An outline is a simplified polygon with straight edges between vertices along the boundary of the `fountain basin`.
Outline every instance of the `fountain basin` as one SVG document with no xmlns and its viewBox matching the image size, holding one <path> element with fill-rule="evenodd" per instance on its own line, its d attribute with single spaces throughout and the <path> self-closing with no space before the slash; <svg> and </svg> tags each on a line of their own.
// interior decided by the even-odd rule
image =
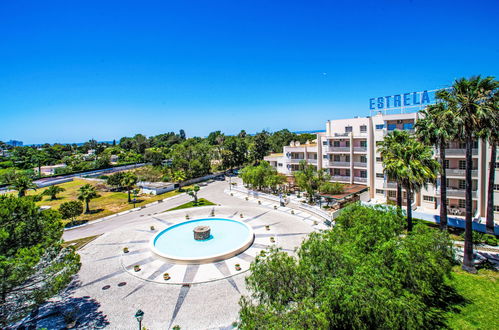
<svg viewBox="0 0 499 330">
<path fill-rule="evenodd" d="M 150 242 L 150 248 L 154 253 L 170 262 L 185 264 L 201 264 L 214 262 L 230 258 L 244 251 L 253 243 L 254 237 L 253 229 L 245 223 L 233 219 L 215 218 L 204 218 L 200 219 L 191 220 L 170 226 L 157 234 Z M 193 233 L 197 227 L 209 227 L 208 237 L 204 239 L 200 240 L 195 239 Z"/>
</svg>

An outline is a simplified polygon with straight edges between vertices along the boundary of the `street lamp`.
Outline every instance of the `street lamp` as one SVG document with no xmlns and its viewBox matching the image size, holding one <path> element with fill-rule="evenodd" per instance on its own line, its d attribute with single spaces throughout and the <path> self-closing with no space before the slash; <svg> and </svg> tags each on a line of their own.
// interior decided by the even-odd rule
<svg viewBox="0 0 499 330">
<path fill-rule="evenodd" d="M 142 326 L 141 328 L 141 323 L 143 319 L 144 315 L 144 312 L 140 309 L 136 312 L 135 317 L 137 320 L 139 324 L 139 330 L 141 330 Z"/>
</svg>

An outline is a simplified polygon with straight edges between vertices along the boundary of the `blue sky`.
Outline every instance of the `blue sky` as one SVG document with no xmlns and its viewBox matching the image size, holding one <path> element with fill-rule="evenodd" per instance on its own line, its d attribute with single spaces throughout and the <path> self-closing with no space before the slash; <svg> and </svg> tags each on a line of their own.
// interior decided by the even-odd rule
<svg viewBox="0 0 499 330">
<path fill-rule="evenodd" d="M 0 1 L 0 140 L 19 139 L 27 143 L 58 142 L 80 142 L 91 138 L 106 140 L 142 133 L 148 136 L 182 128 L 191 136 L 204 136 L 215 129 L 231 134 L 243 129 L 249 132 L 287 128 L 291 130 L 322 129 L 328 119 L 347 118 L 354 115 L 369 115 L 369 98 L 448 86 L 454 79 L 475 74 L 499 76 L 499 1 L 491 1 L 174 1 Z"/>
</svg>

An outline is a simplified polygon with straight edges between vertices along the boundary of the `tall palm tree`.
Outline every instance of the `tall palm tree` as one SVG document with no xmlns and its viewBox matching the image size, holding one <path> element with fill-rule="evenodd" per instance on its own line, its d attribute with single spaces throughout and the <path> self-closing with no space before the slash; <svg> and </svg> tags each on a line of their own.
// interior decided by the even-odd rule
<svg viewBox="0 0 499 330">
<path fill-rule="evenodd" d="M 100 196 L 97 192 L 95 187 L 90 184 L 86 184 L 79 188 L 78 192 L 78 196 L 77 198 L 82 201 L 85 202 L 86 207 L 85 209 L 85 213 L 90 213 L 89 203 L 92 199 L 100 197 Z"/>
<path fill-rule="evenodd" d="M 490 107 L 489 114 L 484 122 L 483 129 L 484 135 L 487 139 L 491 147 L 489 169 L 489 173 L 487 195 L 486 231 L 490 234 L 495 234 L 494 229 L 494 194 L 495 172 L 495 166 L 497 155 L 497 146 L 499 142 L 499 93 L 497 91 L 489 104 Z"/>
<path fill-rule="evenodd" d="M 397 182 L 397 208 L 400 214 L 402 210 L 402 179 L 399 167 L 385 161 L 386 160 L 396 157 L 399 153 L 401 145 L 405 144 L 410 137 L 406 131 L 395 130 L 388 134 L 380 143 L 378 149 L 381 155 L 383 160 L 383 164 L 384 172 L 390 180 Z"/>
<path fill-rule="evenodd" d="M 23 174 L 17 174 L 13 179 L 11 183 L 11 187 L 16 190 L 18 191 L 18 197 L 24 197 L 26 194 L 27 190 L 32 189 L 36 190 L 37 186 L 37 185 L 33 183 L 32 179 L 28 176 Z"/>
<path fill-rule="evenodd" d="M 439 150 L 440 168 L 440 218 L 440 230 L 447 230 L 447 195 L 445 163 L 446 159 L 446 144 L 455 138 L 456 130 L 453 120 L 454 117 L 450 107 L 444 102 L 440 102 L 434 105 L 430 105 L 420 112 L 422 116 L 416 123 L 416 135 L 420 141 L 430 146 L 434 146 Z"/>
<path fill-rule="evenodd" d="M 126 188 L 128 195 L 128 203 L 131 203 L 131 191 L 137 182 L 138 181 L 138 177 L 134 174 L 130 172 L 125 172 L 123 175 L 121 182 L 121 185 Z"/>
<path fill-rule="evenodd" d="M 457 137 L 466 144 L 465 196 L 466 216 L 464 257 L 463 258 L 463 269 L 469 272 L 476 272 L 473 256 L 472 223 L 472 155 L 473 143 L 483 125 L 485 119 L 490 112 L 490 100 L 498 87 L 498 82 L 491 77 L 483 78 L 479 76 L 474 76 L 469 79 L 463 78 L 456 80 L 450 89 L 442 91 L 439 96 L 448 103 L 455 115 L 455 120 L 457 131 Z"/>
<path fill-rule="evenodd" d="M 406 132 L 407 138 L 395 148 L 398 151 L 390 155 L 383 161 L 386 169 L 396 169 L 398 177 L 406 191 L 407 228 L 408 232 L 412 231 L 413 226 L 412 219 L 412 193 L 417 192 L 429 182 L 435 182 L 440 167 L 438 162 L 433 157 L 433 153 L 431 148 L 411 137 Z"/>
</svg>

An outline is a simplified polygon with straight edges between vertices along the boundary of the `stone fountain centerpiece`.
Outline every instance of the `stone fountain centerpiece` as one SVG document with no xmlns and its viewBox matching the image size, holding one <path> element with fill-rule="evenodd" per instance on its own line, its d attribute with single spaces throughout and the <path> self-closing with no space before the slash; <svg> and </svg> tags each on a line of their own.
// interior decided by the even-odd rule
<svg viewBox="0 0 499 330">
<path fill-rule="evenodd" d="M 209 226 L 196 226 L 193 231 L 195 240 L 205 240 L 209 238 L 211 233 L 211 230 Z"/>
</svg>

